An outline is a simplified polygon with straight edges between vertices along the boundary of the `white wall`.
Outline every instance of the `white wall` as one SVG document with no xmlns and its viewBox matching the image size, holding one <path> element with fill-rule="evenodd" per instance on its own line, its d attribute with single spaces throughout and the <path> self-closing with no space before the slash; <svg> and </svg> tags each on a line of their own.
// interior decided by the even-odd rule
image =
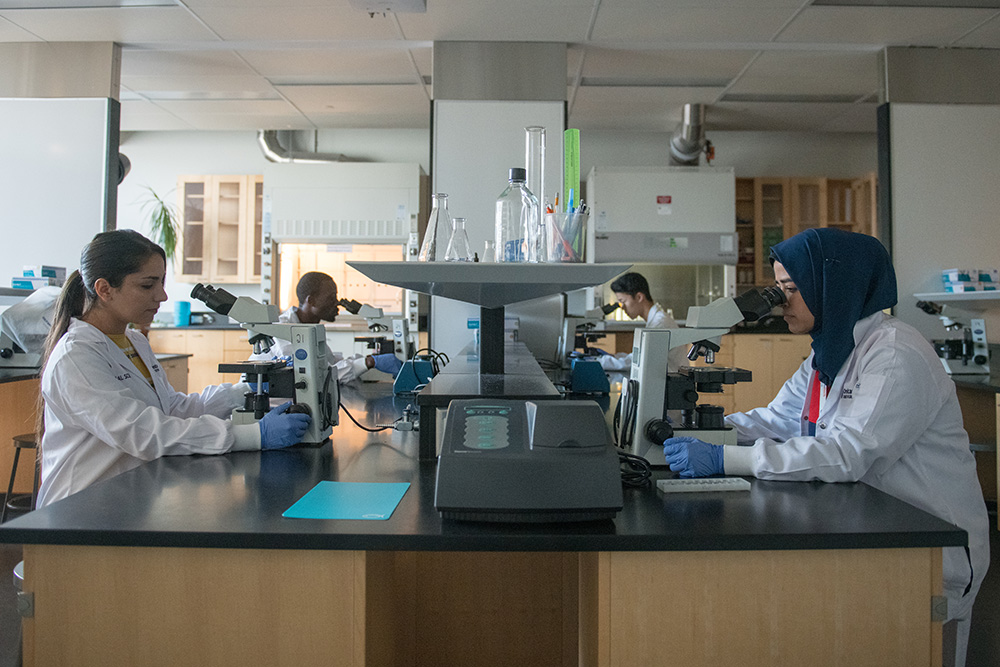
<svg viewBox="0 0 1000 667">
<path fill-rule="evenodd" d="M 122 134 L 121 150 L 132 161 L 132 171 L 118 189 L 118 226 L 148 233 L 148 225 L 140 211 L 146 184 L 170 201 L 176 201 L 177 176 L 188 174 L 229 174 L 262 173 L 267 162 L 258 146 L 255 132 L 147 132 Z M 707 131 L 708 137 L 716 147 L 715 166 L 733 166 L 737 176 L 857 176 L 877 169 L 876 140 L 873 134 L 834 134 L 719 132 Z M 374 161 L 418 163 L 431 174 L 429 130 L 324 130 L 317 133 L 281 133 L 282 146 L 293 150 L 341 153 L 354 158 Z M 656 133 L 602 131 L 581 131 L 581 173 L 585 175 L 593 165 L 660 166 L 669 165 L 668 146 L 670 132 Z M 176 284 L 168 274 L 168 294 L 172 300 L 188 298 L 190 284 Z M 256 287 L 227 285 L 233 294 L 260 297 Z M 164 307 L 165 318 L 173 308 L 168 305 Z"/>
<path fill-rule="evenodd" d="M 899 290 L 898 316 L 919 329 L 928 339 L 956 337 L 945 332 L 937 318 L 924 313 L 915 307 L 914 293 L 941 292 L 941 270 L 951 268 L 1000 268 L 1000 188 L 997 183 L 1000 172 L 1000 107 L 983 105 L 930 105 L 893 103 L 890 108 L 893 227 L 893 256 Z M 1000 342 L 1000 307 L 993 307 L 986 315 L 988 341 Z M 970 317 L 981 317 L 985 314 L 948 304 L 945 313 L 967 324 Z"/>
<path fill-rule="evenodd" d="M 121 152 L 128 156 L 133 168 L 118 189 L 118 227 L 134 229 L 149 234 L 149 226 L 141 205 L 148 197 L 145 186 L 151 187 L 168 202 L 177 203 L 177 181 L 179 176 L 195 174 L 261 174 L 269 163 L 260 150 L 255 132 L 145 132 L 122 134 Z M 345 130 L 323 132 L 319 134 L 320 151 L 341 153 L 353 158 L 373 161 L 419 163 L 428 171 L 428 132 L 419 130 Z M 167 291 L 170 300 L 189 300 L 191 284 L 173 282 L 172 270 L 168 270 Z M 246 285 L 224 285 L 225 289 L 238 296 L 260 297 L 259 287 Z M 169 301 L 162 309 L 158 319 L 169 321 L 172 308 Z M 284 145 L 297 150 L 313 150 L 312 146 L 307 147 Z"/>
<path fill-rule="evenodd" d="M 0 99 L 0 228 L 4 232 L 0 244 L 0 286 L 10 288 L 12 277 L 22 275 L 23 265 L 51 265 L 67 267 L 68 272 L 78 268 L 81 248 L 104 228 L 108 210 L 107 195 L 109 191 L 108 157 L 111 122 L 111 100 L 100 98 L 76 99 L 71 98 L 37 99 Z"/>
</svg>

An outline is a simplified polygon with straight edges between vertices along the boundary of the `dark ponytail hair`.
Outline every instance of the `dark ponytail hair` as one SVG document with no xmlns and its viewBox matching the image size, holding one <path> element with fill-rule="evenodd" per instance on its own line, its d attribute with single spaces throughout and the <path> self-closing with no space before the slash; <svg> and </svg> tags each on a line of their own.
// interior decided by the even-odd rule
<svg viewBox="0 0 1000 667">
<path fill-rule="evenodd" d="M 149 258 L 155 254 L 166 260 L 164 250 L 159 246 L 134 230 L 116 230 L 97 234 L 81 251 L 80 270 L 72 272 L 66 281 L 56 305 L 52 326 L 45 342 L 41 369 L 43 373 L 53 349 L 68 329 L 71 318 L 84 316 L 98 299 L 94 287 L 97 280 L 104 278 L 113 288 L 121 287 L 126 276 L 138 272 Z M 42 411 L 38 410 L 38 421 L 42 420 Z"/>
</svg>

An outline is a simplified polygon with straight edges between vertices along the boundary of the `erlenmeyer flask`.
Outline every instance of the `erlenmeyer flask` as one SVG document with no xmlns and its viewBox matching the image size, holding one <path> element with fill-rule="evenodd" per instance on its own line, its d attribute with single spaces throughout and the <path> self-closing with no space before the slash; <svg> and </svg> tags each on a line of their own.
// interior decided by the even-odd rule
<svg viewBox="0 0 1000 667">
<path fill-rule="evenodd" d="M 445 256 L 445 261 L 472 261 L 472 256 L 471 249 L 468 236 L 465 227 L 466 223 L 466 219 L 461 217 L 455 217 L 452 222 L 452 230 L 451 237 L 448 244 Z"/>
<path fill-rule="evenodd" d="M 443 193 L 432 194 L 432 206 L 418 257 L 418 261 L 439 261 L 444 259 L 439 248 L 445 244 L 439 244 L 451 230 L 451 218 L 448 208 L 448 195 Z"/>
</svg>

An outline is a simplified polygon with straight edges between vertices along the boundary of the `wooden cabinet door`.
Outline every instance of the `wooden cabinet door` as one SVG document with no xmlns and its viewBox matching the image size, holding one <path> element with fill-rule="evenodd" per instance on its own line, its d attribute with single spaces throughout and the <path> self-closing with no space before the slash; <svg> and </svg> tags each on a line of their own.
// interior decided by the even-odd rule
<svg viewBox="0 0 1000 667">
<path fill-rule="evenodd" d="M 211 245 L 209 223 L 213 214 L 213 205 L 211 199 L 210 176 L 180 176 L 178 182 L 178 188 L 180 223 L 180 237 L 175 260 L 176 278 L 183 282 L 203 282 L 209 280 L 210 266 L 209 254 Z"/>
<path fill-rule="evenodd" d="M 754 278 L 757 285 L 773 285 L 774 275 L 769 260 L 770 248 L 787 237 L 787 232 L 791 207 L 789 193 L 789 180 L 782 178 L 756 178 L 755 182 L 754 251 Z"/>
<path fill-rule="evenodd" d="M 187 393 L 188 379 L 188 358 L 177 358 L 159 362 L 166 375 L 168 381 L 175 391 Z"/>
<path fill-rule="evenodd" d="M 807 335 L 799 335 L 790 334 L 775 336 L 772 349 L 773 355 L 772 365 L 773 391 L 775 396 L 781 387 L 798 369 L 811 352 L 811 337 Z"/>
<path fill-rule="evenodd" d="M 226 363 L 233 363 L 247 361 L 248 357 L 252 354 L 252 349 L 248 341 L 248 332 L 242 328 L 238 330 L 228 330 L 223 332 L 223 357 L 222 361 Z M 233 374 L 227 373 L 220 376 L 220 382 L 237 383 L 241 381 L 241 374 Z"/>
<path fill-rule="evenodd" d="M 247 256 L 246 251 L 248 228 L 248 192 L 246 177 L 241 175 L 211 177 L 214 212 L 214 226 L 210 225 L 213 233 L 210 237 L 214 247 L 214 253 L 208 254 L 212 259 L 209 278 L 212 282 L 234 283 L 244 282 L 247 274 L 246 267 Z"/>
<path fill-rule="evenodd" d="M 773 356 L 773 336 L 767 335 L 739 334 L 734 336 L 734 366 L 751 371 L 753 381 L 734 384 L 735 411 L 743 412 L 759 407 L 766 406 L 774 397 L 773 385 L 774 379 L 772 362 Z"/>
<path fill-rule="evenodd" d="M 194 392 L 201 392 L 205 387 L 222 383 L 224 380 L 218 370 L 218 364 L 224 361 L 224 332 L 219 330 L 208 330 L 204 331 L 187 331 L 188 338 L 187 342 L 188 354 L 192 355 L 189 365 L 189 391 Z"/>
<path fill-rule="evenodd" d="M 187 335 L 185 331 L 173 329 L 158 330 L 154 329 L 149 331 L 148 338 L 152 350 L 157 353 L 171 353 L 182 354 L 187 353 Z"/>
<path fill-rule="evenodd" d="M 796 178 L 791 180 L 792 211 L 791 224 L 786 230 L 786 237 L 792 236 L 806 229 L 826 227 L 828 221 L 827 178 Z"/>
<path fill-rule="evenodd" d="M 247 201 L 245 252 L 245 273 L 243 283 L 260 283 L 262 273 L 263 199 L 263 175 L 252 175 L 246 177 Z"/>
</svg>

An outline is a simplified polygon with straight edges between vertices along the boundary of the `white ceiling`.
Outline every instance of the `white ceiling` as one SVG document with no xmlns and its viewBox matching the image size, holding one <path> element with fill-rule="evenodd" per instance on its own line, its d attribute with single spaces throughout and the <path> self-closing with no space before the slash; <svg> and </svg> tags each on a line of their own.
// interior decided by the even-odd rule
<svg viewBox="0 0 1000 667">
<path fill-rule="evenodd" d="M 426 13 L 369 13 L 355 8 L 362 0 L 180 0 L 170 6 L 151 6 L 172 0 L 129 0 L 131 7 L 36 8 L 42 5 L 91 5 L 99 0 L 0 0 L 0 42 L 114 41 L 122 44 L 122 130 L 173 130 L 379 128 L 425 128 L 429 127 L 433 41 L 562 41 L 569 45 L 567 80 L 568 126 L 584 129 L 669 131 L 679 122 L 684 103 L 705 103 L 708 130 L 874 132 L 879 84 L 877 54 L 885 46 L 1000 48 L 1000 0 L 908 0 L 909 7 L 891 6 L 901 0 L 856 0 L 861 6 L 829 6 L 807 0 L 427 0 Z"/>
</svg>

